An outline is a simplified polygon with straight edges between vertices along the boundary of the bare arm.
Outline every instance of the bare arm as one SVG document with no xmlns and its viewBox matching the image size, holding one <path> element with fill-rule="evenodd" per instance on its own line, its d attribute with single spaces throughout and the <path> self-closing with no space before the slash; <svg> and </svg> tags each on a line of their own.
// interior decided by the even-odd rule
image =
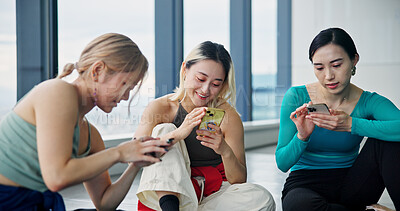
<svg viewBox="0 0 400 211">
<path fill-rule="evenodd" d="M 98 209 L 103 210 L 115 210 L 119 205 L 125 197 L 129 190 L 135 177 L 141 166 L 135 165 L 138 163 L 130 163 L 128 167 L 124 172 L 119 178 L 118 180 L 113 183 L 111 183 L 110 177 L 108 171 L 106 171 L 92 179 L 83 183 L 88 192 L 93 202 Z M 104 144 L 97 130 L 92 126 L 93 141 L 92 148 L 93 154 L 104 150 Z M 145 143 L 141 143 L 136 140 L 137 148 L 139 150 L 143 147 Z M 146 140 L 152 140 L 149 136 Z"/>
<path fill-rule="evenodd" d="M 38 88 L 33 105 L 37 130 L 37 140 L 39 161 L 44 181 L 49 189 L 53 191 L 58 191 L 68 186 L 92 179 L 101 174 L 117 162 L 133 162 L 139 160 L 145 160 L 151 162 L 158 162 L 159 160 L 150 156 L 143 155 L 144 153 L 152 151 L 163 151 L 163 149 L 156 146 L 156 144 L 149 141 L 148 145 L 138 152 L 135 142 L 126 142 L 116 147 L 101 151 L 84 158 L 75 159 L 71 158 L 72 148 L 72 138 L 77 120 L 78 108 L 79 103 L 77 93 L 72 86 L 65 83 L 57 82 L 55 83 L 46 85 Z M 63 105 L 61 109 L 58 105 Z"/>
<path fill-rule="evenodd" d="M 150 136 L 154 127 L 158 124 L 166 122 L 168 119 L 168 115 L 163 112 L 167 112 L 169 109 L 162 105 L 162 99 L 157 99 L 154 101 L 150 102 L 143 112 L 140 122 L 136 130 L 135 131 L 135 137 L 146 136 Z"/>
<path fill-rule="evenodd" d="M 157 124 L 166 123 L 171 123 L 174 115 L 176 111 L 173 108 L 167 98 L 169 96 L 164 96 L 164 97 L 157 99 L 149 104 L 146 108 L 143 114 L 139 125 L 135 132 L 135 137 L 143 136 L 147 136 L 151 135 L 153 129 Z M 205 114 L 205 108 L 196 108 L 191 112 L 187 115 L 184 121 L 179 128 L 164 135 L 158 138 L 162 139 L 160 140 L 174 139 L 174 143 L 187 137 L 193 129 L 196 126 L 200 124 L 202 118 Z"/>
</svg>

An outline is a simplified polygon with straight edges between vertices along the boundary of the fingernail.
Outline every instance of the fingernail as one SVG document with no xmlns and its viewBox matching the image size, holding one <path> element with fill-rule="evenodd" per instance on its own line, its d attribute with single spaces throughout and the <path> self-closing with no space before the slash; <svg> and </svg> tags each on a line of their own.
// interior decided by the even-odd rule
<svg viewBox="0 0 400 211">
<path fill-rule="evenodd" d="M 167 140 L 167 144 L 168 144 L 172 143 L 174 139 L 172 138 Z"/>
<path fill-rule="evenodd" d="M 166 152 L 170 151 L 166 148 L 164 148 Z"/>
<path fill-rule="evenodd" d="M 160 163 L 162 161 L 161 157 L 160 159 L 159 157 Z"/>
</svg>

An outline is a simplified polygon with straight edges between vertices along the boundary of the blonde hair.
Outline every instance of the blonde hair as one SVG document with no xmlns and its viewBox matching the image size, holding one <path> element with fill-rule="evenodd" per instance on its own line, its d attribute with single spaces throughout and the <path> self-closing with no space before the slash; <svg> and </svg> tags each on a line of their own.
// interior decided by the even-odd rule
<svg viewBox="0 0 400 211">
<path fill-rule="evenodd" d="M 185 76 L 184 69 L 187 68 L 189 69 L 192 65 L 200 61 L 205 60 L 212 60 L 216 62 L 221 63 L 225 72 L 225 79 L 221 89 L 217 96 L 208 103 L 207 107 L 217 107 L 221 105 L 226 102 L 230 103 L 232 107 L 235 107 L 236 99 L 236 94 L 235 79 L 234 68 L 232 60 L 228 52 L 223 45 L 209 41 L 206 41 L 196 46 L 189 54 L 184 61 L 181 67 L 180 72 L 180 82 L 179 86 L 174 90 L 174 94 L 170 98 L 170 100 L 175 101 L 179 100 L 181 101 L 185 98 L 184 78 Z"/>
<path fill-rule="evenodd" d="M 104 62 L 108 68 L 107 69 L 107 74 L 113 74 L 119 72 L 130 72 L 139 71 L 140 83 L 141 85 L 148 68 L 148 62 L 146 58 L 142 53 L 139 48 L 131 39 L 124 35 L 116 33 L 107 33 L 96 38 L 88 44 L 82 52 L 78 62 L 74 63 L 69 63 L 65 65 L 63 71 L 57 78 L 63 78 L 69 75 L 76 69 L 80 76 L 87 77 L 90 67 L 96 62 L 100 60 Z"/>
</svg>

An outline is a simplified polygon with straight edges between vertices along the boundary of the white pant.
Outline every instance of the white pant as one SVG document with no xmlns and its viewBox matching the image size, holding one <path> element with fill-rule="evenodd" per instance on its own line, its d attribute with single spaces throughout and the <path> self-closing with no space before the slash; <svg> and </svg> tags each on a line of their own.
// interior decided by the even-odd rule
<svg viewBox="0 0 400 211">
<path fill-rule="evenodd" d="M 256 210 L 275 211 L 275 203 L 271 194 L 262 186 L 255 184 L 245 183 L 232 185 L 227 182 L 223 182 L 220 190 L 206 197 L 203 197 L 199 203 L 190 178 L 191 173 L 189 156 L 183 139 L 172 147 L 162 158 L 162 162 L 160 162 L 144 168 L 142 174 L 137 194 L 137 196 L 141 202 L 148 207 L 157 210 L 161 210 L 159 203 L 158 197 L 155 191 L 167 191 L 179 193 L 180 209 L 184 211 L 203 210 L 228 210 L 233 211 L 246 210 L 244 211 Z M 152 137 L 158 137 L 176 129 L 174 125 L 170 123 L 157 125 L 153 130 Z"/>
</svg>

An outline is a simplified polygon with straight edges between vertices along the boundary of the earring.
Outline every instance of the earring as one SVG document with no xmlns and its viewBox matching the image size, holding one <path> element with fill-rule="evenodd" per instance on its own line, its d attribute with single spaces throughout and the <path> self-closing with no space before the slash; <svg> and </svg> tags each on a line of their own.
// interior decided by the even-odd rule
<svg viewBox="0 0 400 211">
<path fill-rule="evenodd" d="M 353 77 L 356 73 L 356 67 L 355 65 L 352 69 L 352 72 L 351 73 Z"/>
<path fill-rule="evenodd" d="M 94 97 L 94 106 L 97 106 L 97 99 L 98 101 L 97 96 L 97 88 L 95 88 L 94 91 L 93 95 Z"/>
<path fill-rule="evenodd" d="M 97 94 L 97 83 L 95 83 L 94 94 L 93 92 L 94 100 L 94 106 L 96 106 L 97 106 L 97 101 L 98 101 Z M 95 78 L 96 74 L 95 72 L 93 73 L 94 81 L 97 82 L 97 78 Z M 96 111 L 97 110 L 99 109 L 96 107 Z"/>
</svg>

